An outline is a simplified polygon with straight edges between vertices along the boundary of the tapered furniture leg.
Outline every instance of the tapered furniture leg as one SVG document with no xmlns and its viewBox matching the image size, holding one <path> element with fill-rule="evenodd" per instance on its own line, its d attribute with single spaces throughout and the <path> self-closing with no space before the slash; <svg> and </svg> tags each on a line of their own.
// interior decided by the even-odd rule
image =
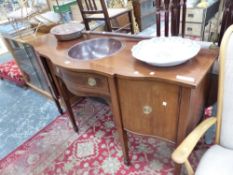
<svg viewBox="0 0 233 175">
<path fill-rule="evenodd" d="M 124 162 L 127 166 L 128 165 L 130 164 L 128 152 L 128 142 L 127 133 L 123 128 L 122 120 L 121 115 L 119 104 L 119 102 L 116 87 L 116 83 L 114 78 L 109 78 L 109 85 L 111 96 L 111 110 L 112 108 L 113 118 L 117 129 L 118 135 L 119 133 L 119 138 L 123 153 L 124 158 Z"/>
<path fill-rule="evenodd" d="M 75 132 L 78 132 L 78 127 L 76 123 L 75 118 L 71 105 L 68 95 L 68 90 L 67 90 L 65 85 L 59 77 L 58 78 L 57 77 L 58 81 L 60 92 L 63 98 L 68 114 L 69 117 L 72 125 Z"/>
</svg>

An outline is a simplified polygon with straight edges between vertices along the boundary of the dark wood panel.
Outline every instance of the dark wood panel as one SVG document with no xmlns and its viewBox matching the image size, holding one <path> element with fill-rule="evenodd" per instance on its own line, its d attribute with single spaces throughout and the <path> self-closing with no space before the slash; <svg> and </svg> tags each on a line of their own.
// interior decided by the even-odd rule
<svg viewBox="0 0 233 175">
<path fill-rule="evenodd" d="M 188 134 L 193 130 L 195 126 L 199 123 L 203 116 L 204 107 L 206 106 L 208 94 L 209 82 L 209 77 L 207 73 L 199 85 L 195 89 L 185 88 L 187 87 L 182 87 L 181 91 L 179 119 L 178 129 L 177 134 L 177 139 L 176 143 L 179 144 L 186 136 Z"/>
</svg>

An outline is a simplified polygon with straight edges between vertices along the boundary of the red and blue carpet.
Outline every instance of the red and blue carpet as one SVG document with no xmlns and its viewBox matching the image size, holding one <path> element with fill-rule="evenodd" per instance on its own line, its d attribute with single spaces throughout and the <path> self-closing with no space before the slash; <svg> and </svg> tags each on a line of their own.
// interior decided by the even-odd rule
<svg viewBox="0 0 233 175">
<path fill-rule="evenodd" d="M 75 133 L 72 128 L 66 115 L 57 117 L 54 121 L 39 132 L 23 144 L 2 160 L 0 162 L 0 174 L 3 175 L 64 175 L 125 175 L 170 175 L 174 174 L 174 164 L 170 158 L 171 153 L 174 148 L 174 145 L 151 137 L 142 137 L 130 134 L 129 135 L 129 142 L 131 165 L 126 167 L 124 164 L 121 149 L 117 140 L 117 136 L 112 117 L 111 111 L 107 105 L 85 98 L 78 103 L 74 108 L 80 128 L 79 134 Z M 191 162 L 195 163 L 202 153 L 204 151 L 196 151 L 191 158 Z"/>
</svg>

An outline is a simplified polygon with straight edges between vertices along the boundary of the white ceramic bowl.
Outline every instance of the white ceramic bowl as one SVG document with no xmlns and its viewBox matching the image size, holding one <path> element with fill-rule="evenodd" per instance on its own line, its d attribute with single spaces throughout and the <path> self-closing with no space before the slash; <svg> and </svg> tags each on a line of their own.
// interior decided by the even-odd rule
<svg viewBox="0 0 233 175">
<path fill-rule="evenodd" d="M 191 59 L 197 55 L 201 48 L 199 44 L 195 41 L 189 40 L 191 39 L 186 39 L 179 37 L 157 37 L 147 40 L 145 40 L 141 41 L 137 44 L 131 49 L 133 57 L 134 57 L 139 60 L 147 63 L 152 65 L 164 67 L 171 66 L 173 66 L 181 64 Z"/>
</svg>

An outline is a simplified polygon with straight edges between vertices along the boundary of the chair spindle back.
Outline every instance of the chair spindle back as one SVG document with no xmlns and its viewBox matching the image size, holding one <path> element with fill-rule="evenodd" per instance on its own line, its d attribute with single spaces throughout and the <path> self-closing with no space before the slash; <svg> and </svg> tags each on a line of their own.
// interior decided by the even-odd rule
<svg viewBox="0 0 233 175">
<path fill-rule="evenodd" d="M 87 30 L 90 30 L 89 25 L 87 25 L 89 21 L 88 21 L 87 17 L 88 15 L 97 14 L 103 14 L 105 18 L 106 28 L 107 26 L 108 31 L 111 31 L 111 24 L 109 19 L 109 15 L 108 14 L 106 5 L 104 0 L 77 0 L 78 5 L 80 9 L 81 14 L 84 21 L 85 26 Z"/>
<path fill-rule="evenodd" d="M 169 36 L 169 30 L 172 36 L 177 36 L 180 34 L 184 37 L 185 31 L 186 10 L 186 0 L 163 0 L 163 2 L 162 4 L 162 0 L 156 0 L 156 24 L 157 36 L 161 36 L 161 23 L 163 20 L 161 19 L 164 15 L 164 29 L 165 36 Z M 181 23 L 181 27 L 180 26 L 180 21 Z M 181 33 L 180 31 L 180 27 L 181 29 Z M 170 19 L 171 16 L 171 21 Z M 179 18 L 181 17 L 182 19 Z"/>
</svg>

